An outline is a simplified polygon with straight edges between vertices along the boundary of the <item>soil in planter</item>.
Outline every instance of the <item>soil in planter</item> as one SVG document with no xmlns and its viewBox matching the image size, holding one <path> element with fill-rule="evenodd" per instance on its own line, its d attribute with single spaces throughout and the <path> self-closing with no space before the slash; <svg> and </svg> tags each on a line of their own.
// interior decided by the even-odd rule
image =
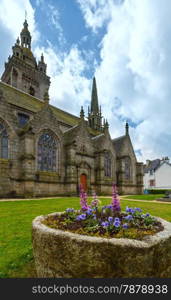
<svg viewBox="0 0 171 300">
<path fill-rule="evenodd" d="M 85 221 L 86 220 L 78 221 L 72 221 L 67 219 L 67 215 L 64 214 L 60 216 L 57 215 L 53 216 L 49 216 L 42 222 L 48 227 L 61 230 L 79 234 L 84 235 L 107 238 L 125 238 L 141 240 L 146 236 L 151 235 L 153 235 L 160 231 L 164 230 L 163 226 L 160 222 L 156 220 L 153 226 L 150 227 L 146 226 L 144 228 L 143 224 L 138 227 L 132 226 L 126 229 L 122 228 L 118 231 L 114 230 L 109 232 L 104 227 L 100 226 L 97 227 L 99 228 L 94 228 L 92 232 L 92 228 L 88 227 Z M 124 214 L 120 214 L 119 216 L 121 220 L 125 216 Z"/>
</svg>

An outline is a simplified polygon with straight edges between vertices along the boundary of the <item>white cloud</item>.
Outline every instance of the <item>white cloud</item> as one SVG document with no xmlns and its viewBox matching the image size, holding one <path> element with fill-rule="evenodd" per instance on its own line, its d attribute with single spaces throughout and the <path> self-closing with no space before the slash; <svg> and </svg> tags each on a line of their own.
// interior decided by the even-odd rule
<svg viewBox="0 0 171 300">
<path fill-rule="evenodd" d="M 35 32 L 36 34 L 35 25 L 34 14 L 34 10 L 29 0 L 19 0 L 15 1 L 11 0 L 1 0 L 0 11 L 0 18 L 1 24 L 5 26 L 11 33 L 14 38 L 17 38 L 21 30 L 21 27 L 24 21 L 25 17 L 25 11 L 27 11 L 27 19 L 29 24 L 29 28 L 32 34 L 34 32 L 33 38 L 35 38 Z"/>
<path fill-rule="evenodd" d="M 79 4 L 85 20 L 87 27 L 88 27 L 92 28 L 94 32 L 97 32 L 98 29 L 103 26 L 110 17 L 110 14 L 111 0 L 77 0 L 78 4 Z"/>
<path fill-rule="evenodd" d="M 89 91 L 90 89 L 90 81 L 84 76 L 84 72 L 87 67 L 86 61 L 83 59 L 82 54 L 78 49 L 76 45 L 72 46 L 68 53 L 63 53 L 52 48 L 54 47 L 49 42 L 49 47 L 45 49 L 37 47 L 35 50 L 36 57 L 40 57 L 41 52 L 44 52 L 45 60 L 47 64 L 47 72 L 51 77 L 51 82 L 50 93 L 51 103 L 56 106 L 66 110 L 79 116 L 81 105 L 86 105 L 90 97 Z"/>
</svg>

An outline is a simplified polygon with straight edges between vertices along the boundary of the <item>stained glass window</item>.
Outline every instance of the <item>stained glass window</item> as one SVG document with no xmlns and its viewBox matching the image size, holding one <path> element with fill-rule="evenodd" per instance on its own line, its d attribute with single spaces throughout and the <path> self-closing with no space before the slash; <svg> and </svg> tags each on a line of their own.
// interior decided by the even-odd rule
<svg viewBox="0 0 171 300">
<path fill-rule="evenodd" d="M 126 157 L 125 160 L 125 179 L 129 180 L 131 177 L 131 162 L 130 157 Z"/>
<path fill-rule="evenodd" d="M 8 159 L 8 135 L 6 129 L 4 125 L 0 123 L 0 158 Z"/>
<path fill-rule="evenodd" d="M 111 177 L 111 156 L 109 152 L 105 152 L 104 161 L 104 166 L 105 176 L 107 177 Z"/>
<path fill-rule="evenodd" d="M 44 132 L 39 138 L 38 143 L 38 169 L 42 171 L 51 171 L 55 172 L 57 169 L 57 143 L 56 139 L 53 134 L 52 134 L 48 132 Z"/>
</svg>

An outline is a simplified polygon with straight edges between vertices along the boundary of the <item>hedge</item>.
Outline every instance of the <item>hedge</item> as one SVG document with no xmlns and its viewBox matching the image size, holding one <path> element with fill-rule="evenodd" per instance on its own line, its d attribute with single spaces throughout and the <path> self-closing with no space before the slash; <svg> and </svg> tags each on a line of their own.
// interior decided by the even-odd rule
<svg viewBox="0 0 171 300">
<path fill-rule="evenodd" d="M 149 189 L 147 190 L 149 194 L 165 194 L 167 192 L 171 192 L 170 188 L 169 190 L 167 189 Z"/>
</svg>

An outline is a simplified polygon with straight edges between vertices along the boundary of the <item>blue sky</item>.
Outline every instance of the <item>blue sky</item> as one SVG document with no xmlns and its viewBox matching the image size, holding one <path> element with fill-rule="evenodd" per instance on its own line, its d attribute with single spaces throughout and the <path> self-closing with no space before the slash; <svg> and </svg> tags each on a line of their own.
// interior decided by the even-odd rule
<svg viewBox="0 0 171 300">
<path fill-rule="evenodd" d="M 110 132 L 113 139 L 124 134 L 125 121 L 128 120 L 130 125 L 130 132 L 135 150 L 139 160 L 153 159 L 171 155 L 170 141 L 171 137 L 171 124 L 170 120 L 171 102 L 171 42 L 171 0 L 165 0 L 165 6 L 161 0 L 66 0 L 0 0 L 0 35 L 1 41 L 0 70 L 2 74 L 5 61 L 11 53 L 11 48 L 21 31 L 25 15 L 27 9 L 27 17 L 33 40 L 32 49 L 37 59 L 44 53 L 48 74 L 51 78 L 50 96 L 51 104 L 78 115 L 82 104 L 85 108 L 85 112 L 90 102 L 92 79 L 95 74 L 97 82 L 99 101 L 102 106 L 103 115 L 107 118 L 110 125 Z"/>
</svg>

